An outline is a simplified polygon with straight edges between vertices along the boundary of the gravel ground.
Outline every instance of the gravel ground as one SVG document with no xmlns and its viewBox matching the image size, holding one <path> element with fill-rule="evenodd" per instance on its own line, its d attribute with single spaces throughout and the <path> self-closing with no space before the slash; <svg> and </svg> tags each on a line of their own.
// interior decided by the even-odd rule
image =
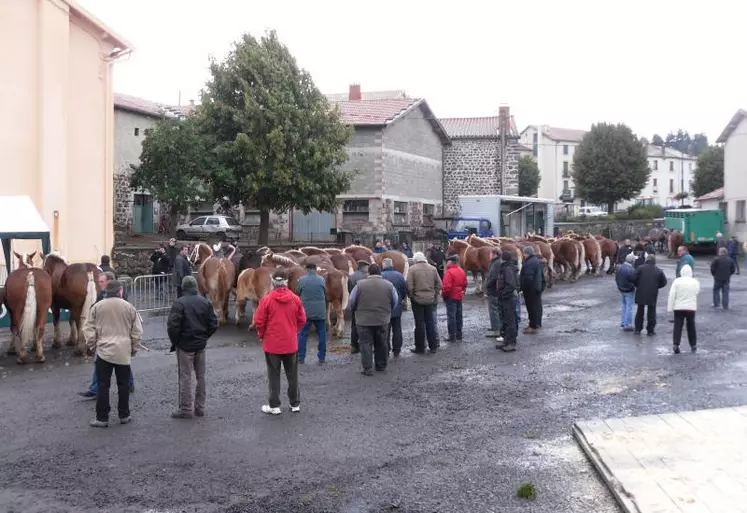
<svg viewBox="0 0 747 513">
<path fill-rule="evenodd" d="M 486 303 L 472 298 L 465 305 L 465 342 L 428 356 L 406 355 L 390 362 L 388 373 L 366 378 L 359 373 L 359 362 L 347 352 L 347 339 L 334 346 L 323 368 L 310 356 L 301 372 L 302 413 L 268 417 L 258 411 L 266 395 L 264 362 L 257 340 L 243 328 L 223 327 L 211 341 L 208 357 L 208 417 L 181 422 L 168 418 L 176 400 L 176 365 L 167 348 L 162 317 L 146 322 L 150 351 L 134 359 L 137 393 L 132 397 L 133 424 L 98 430 L 87 427 L 94 403 L 77 400 L 91 376 L 91 365 L 71 356 L 69 350 L 47 352 L 47 364 L 18 367 L 10 357 L 0 357 L 0 511 L 32 513 L 81 512 L 193 513 L 286 512 L 580 512 L 613 513 L 619 509 L 569 434 L 575 420 L 615 417 L 745 404 L 747 361 L 742 352 L 747 326 L 744 319 L 746 279 L 736 276 L 732 285 L 732 311 L 713 310 L 710 306 L 710 278 L 704 278 L 698 323 L 701 337 L 699 354 L 671 355 L 671 324 L 666 321 L 664 290 L 660 300 L 658 335 L 651 338 L 619 333 L 618 295 L 612 277 L 586 278 L 575 284 L 560 284 L 544 295 L 545 326 L 539 336 L 521 336 L 519 352 L 505 355 L 482 335 L 487 323 Z M 516 488 L 526 480 L 537 486 L 537 499 L 528 501 L 516 497 Z M 405 312 L 405 347 L 412 345 L 411 313 Z M 439 325 L 445 333 L 445 311 L 439 306 Z M 669 278 L 673 277 L 673 264 L 661 264 Z M 0 333 L 0 344 L 7 344 L 7 333 Z M 695 274 L 707 265 L 700 260 Z"/>
</svg>

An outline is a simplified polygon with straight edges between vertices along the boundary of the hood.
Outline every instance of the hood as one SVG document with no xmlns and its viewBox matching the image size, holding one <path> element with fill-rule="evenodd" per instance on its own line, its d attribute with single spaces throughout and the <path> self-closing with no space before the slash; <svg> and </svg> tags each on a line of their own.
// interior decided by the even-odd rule
<svg viewBox="0 0 747 513">
<path fill-rule="evenodd" d="M 286 287 L 281 286 L 274 289 L 270 294 L 272 300 L 280 303 L 285 304 L 293 301 L 294 294 Z"/>
<path fill-rule="evenodd" d="M 690 266 L 686 264 L 681 268 L 680 273 L 681 277 L 691 277 L 693 276 L 693 272 L 691 266 Z"/>
</svg>

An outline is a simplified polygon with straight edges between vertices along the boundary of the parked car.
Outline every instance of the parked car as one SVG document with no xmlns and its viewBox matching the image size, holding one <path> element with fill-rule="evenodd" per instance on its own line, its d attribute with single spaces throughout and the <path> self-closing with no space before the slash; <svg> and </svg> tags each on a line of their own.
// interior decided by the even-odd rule
<svg viewBox="0 0 747 513">
<path fill-rule="evenodd" d="M 597 217 L 606 216 L 609 214 L 598 207 L 585 206 L 587 207 L 579 207 L 579 215 L 593 217 Z"/>
<path fill-rule="evenodd" d="M 234 242 L 238 240 L 242 231 L 242 227 L 236 219 L 222 215 L 200 216 L 187 224 L 182 224 L 177 227 L 177 237 L 181 240 L 187 240 L 191 239 L 198 240 L 213 237 L 220 241 L 230 241 Z"/>
</svg>

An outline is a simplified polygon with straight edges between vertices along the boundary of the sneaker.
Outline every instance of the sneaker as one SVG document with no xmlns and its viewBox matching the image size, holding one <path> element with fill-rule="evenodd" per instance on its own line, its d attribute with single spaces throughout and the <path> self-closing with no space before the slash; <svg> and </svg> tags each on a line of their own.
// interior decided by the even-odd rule
<svg viewBox="0 0 747 513">
<path fill-rule="evenodd" d="M 290 406 L 290 411 L 294 413 L 297 413 L 301 411 L 300 405 L 296 405 L 298 406 Z"/>
<path fill-rule="evenodd" d="M 97 393 L 89 390 L 89 391 L 78 393 L 79 396 L 86 399 L 94 399 L 97 397 Z"/>
<path fill-rule="evenodd" d="M 501 336 L 497 336 L 496 338 L 496 342 L 498 343 L 502 343 L 504 342 L 504 338 Z"/>
<path fill-rule="evenodd" d="M 171 414 L 171 418 L 178 419 L 189 419 L 193 418 L 193 413 L 188 411 L 184 411 L 178 410 Z"/>
<path fill-rule="evenodd" d="M 651 337 L 656 335 L 655 331 L 649 331 L 648 333 L 647 331 L 647 336 Z"/>
<path fill-rule="evenodd" d="M 366 370 L 362 370 L 361 373 L 365 376 L 373 376 L 373 371 L 370 369 Z"/>
<path fill-rule="evenodd" d="M 119 419 L 120 424 L 124 425 L 129 423 L 132 421 L 132 417 L 130 414 L 129 416 L 122 418 Z"/>
<path fill-rule="evenodd" d="M 263 405 L 260 410 L 264 413 L 274 415 L 279 415 L 282 413 L 280 408 L 278 407 L 271 407 L 268 405 Z"/>
<path fill-rule="evenodd" d="M 678 345 L 674 345 L 673 348 L 674 355 L 675 354 L 680 354 L 680 347 Z"/>
<path fill-rule="evenodd" d="M 505 347 L 506 345 L 506 344 L 502 339 L 501 342 L 496 343 L 495 346 L 496 349 L 501 349 Z"/>
<path fill-rule="evenodd" d="M 102 421 L 95 419 L 94 419 L 89 422 L 90 427 L 107 428 L 109 427 L 109 425 L 108 421 Z"/>
</svg>

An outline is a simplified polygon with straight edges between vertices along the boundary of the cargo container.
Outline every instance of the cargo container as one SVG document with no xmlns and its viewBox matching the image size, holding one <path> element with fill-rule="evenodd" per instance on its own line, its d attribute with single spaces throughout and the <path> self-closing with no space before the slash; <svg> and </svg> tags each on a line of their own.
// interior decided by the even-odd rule
<svg viewBox="0 0 747 513">
<path fill-rule="evenodd" d="M 724 234 L 724 218 L 722 210 L 718 209 L 711 210 L 703 209 L 671 209 L 664 212 L 665 228 L 671 230 L 677 230 L 682 233 L 684 245 L 691 247 L 704 246 L 715 246 L 718 233 Z"/>
</svg>

